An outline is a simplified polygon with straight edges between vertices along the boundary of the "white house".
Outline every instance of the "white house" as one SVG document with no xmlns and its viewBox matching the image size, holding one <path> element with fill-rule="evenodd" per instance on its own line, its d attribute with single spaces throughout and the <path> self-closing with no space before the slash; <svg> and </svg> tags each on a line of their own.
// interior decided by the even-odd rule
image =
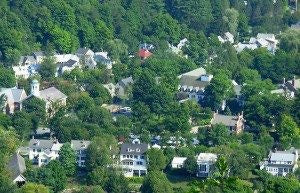
<svg viewBox="0 0 300 193">
<path fill-rule="evenodd" d="M 218 36 L 219 41 L 222 43 L 229 42 L 230 43 L 234 43 L 234 35 L 229 32 L 227 32 L 223 34 L 225 35 L 223 36 Z"/>
<path fill-rule="evenodd" d="M 198 68 L 196 69 L 178 76 L 179 80 L 179 85 L 178 89 L 179 91 L 179 95 L 183 95 L 182 99 L 183 98 L 187 98 L 186 97 L 193 100 L 200 101 L 204 96 L 204 90 L 207 85 L 209 85 L 210 82 L 213 77 L 213 75 L 206 74 L 206 70 L 203 68 Z"/>
<path fill-rule="evenodd" d="M 5 99 L 5 108 L 2 110 L 7 114 L 12 114 L 17 110 L 21 110 L 22 108 L 22 100 L 23 100 L 27 97 L 26 93 L 24 89 L 19 89 L 15 87 L 13 88 L 1 88 L 0 91 L 0 96 L 4 95 Z"/>
<path fill-rule="evenodd" d="M 65 106 L 66 104 L 66 102 L 67 96 L 60 91 L 54 87 L 52 87 L 42 90 L 40 90 L 40 85 L 38 81 L 37 80 L 33 80 L 31 84 L 31 94 L 25 99 L 23 100 L 26 100 L 33 96 L 38 98 L 42 100 L 46 103 L 45 107 L 46 111 L 50 116 L 54 113 L 56 109 L 54 108 L 57 106 Z"/>
<path fill-rule="evenodd" d="M 51 140 L 35 139 L 31 139 L 29 143 L 29 160 L 31 160 L 33 164 L 35 164 L 39 166 L 39 167 L 43 165 L 48 164 L 51 160 L 55 160 L 59 158 L 59 152 L 63 144 L 59 143 L 58 140 L 55 139 Z"/>
<path fill-rule="evenodd" d="M 184 164 L 185 160 L 186 162 L 187 157 L 174 157 L 171 163 L 171 167 L 174 169 L 178 169 L 183 168 Z"/>
<path fill-rule="evenodd" d="M 298 156 L 298 152 L 296 149 L 292 149 L 288 151 L 281 151 L 271 152 L 270 151 L 269 156 L 267 159 L 260 163 L 260 168 L 261 170 L 265 170 L 269 173 L 275 176 L 285 176 L 289 173 L 293 173 L 298 167 L 297 161 L 299 157 Z"/>
<path fill-rule="evenodd" d="M 18 184 L 16 185 L 20 186 L 26 183 L 26 179 L 23 175 L 23 174 L 26 170 L 25 160 L 24 159 L 19 153 L 15 153 L 10 160 L 8 164 L 8 167 L 13 183 Z"/>
<path fill-rule="evenodd" d="M 90 141 L 80 140 L 71 140 L 71 148 L 75 151 L 77 159 L 76 161 L 78 165 L 78 167 L 83 167 L 87 166 L 85 165 L 86 159 L 87 154 L 86 154 L 88 146 L 89 146 L 91 142 Z"/>
<path fill-rule="evenodd" d="M 210 177 L 212 174 L 214 170 L 214 166 L 216 161 L 217 161 L 217 156 L 216 154 L 208 153 L 200 153 L 197 157 L 197 162 L 198 166 L 197 173 L 197 177 Z"/>
<path fill-rule="evenodd" d="M 129 143 L 125 143 L 121 145 L 120 158 L 120 165 L 122 170 L 125 177 L 141 176 L 145 176 L 147 173 L 147 162 L 146 153 L 148 149 L 148 144 L 141 144 L 143 143 L 137 144 Z"/>
<path fill-rule="evenodd" d="M 277 89 L 271 91 L 272 94 L 276 94 L 284 96 L 287 99 L 292 99 L 294 98 L 296 93 L 299 88 L 300 90 L 300 79 L 296 79 L 296 77 L 295 76 L 292 80 L 287 81 L 286 82 L 284 77 L 283 83 L 279 85 Z"/>
<path fill-rule="evenodd" d="M 72 54 L 55 54 L 53 57 L 55 61 L 57 64 L 57 69 L 56 76 L 61 75 L 65 72 L 67 71 L 69 72 L 76 68 L 81 68 L 80 62 L 80 58 L 76 55 Z"/>
</svg>

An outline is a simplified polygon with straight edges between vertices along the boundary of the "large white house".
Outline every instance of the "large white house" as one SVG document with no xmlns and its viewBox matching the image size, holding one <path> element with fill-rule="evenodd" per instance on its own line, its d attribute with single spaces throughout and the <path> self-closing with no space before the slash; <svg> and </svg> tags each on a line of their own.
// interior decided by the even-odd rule
<svg viewBox="0 0 300 193">
<path fill-rule="evenodd" d="M 80 140 L 71 140 L 71 148 L 75 151 L 76 155 L 76 161 L 79 167 L 84 167 L 87 165 L 85 165 L 87 153 L 87 149 L 91 142 L 90 141 Z"/>
<path fill-rule="evenodd" d="M 174 157 L 171 163 L 171 167 L 174 169 L 178 169 L 183 168 L 184 164 L 185 160 L 186 162 L 187 157 Z"/>
<path fill-rule="evenodd" d="M 197 177 L 210 177 L 212 174 L 214 170 L 214 166 L 216 161 L 217 161 L 217 156 L 216 154 L 208 153 L 200 153 L 197 157 L 198 170 L 197 171 Z"/>
<path fill-rule="evenodd" d="M 271 152 L 269 153 L 269 157 L 262 162 L 260 164 L 260 168 L 261 170 L 265 170 L 269 173 L 275 176 L 285 176 L 290 173 L 293 173 L 298 167 L 297 160 L 298 162 L 298 152 L 296 149 L 292 149 L 288 151 L 281 151 Z"/>
<path fill-rule="evenodd" d="M 148 149 L 148 144 L 139 143 L 135 144 L 131 143 L 125 143 L 121 145 L 120 158 L 120 165 L 122 170 L 125 177 L 141 176 L 145 176 L 147 173 L 147 162 L 146 153 Z"/>
<path fill-rule="evenodd" d="M 35 164 L 39 166 L 39 167 L 43 165 L 48 164 L 51 160 L 55 160 L 59 158 L 59 152 L 63 144 L 59 143 L 58 140 L 55 139 L 51 140 L 35 139 L 31 139 L 29 143 L 29 160 L 31 160 L 33 164 Z"/>
<path fill-rule="evenodd" d="M 31 94 L 25 99 L 23 100 L 26 100 L 33 96 L 38 98 L 42 100 L 46 103 L 45 108 L 47 113 L 51 116 L 55 111 L 56 110 L 55 107 L 64 106 L 66 105 L 66 102 L 67 96 L 60 91 L 54 87 L 52 87 L 42 90 L 40 90 L 40 85 L 38 81 L 37 80 L 33 80 L 31 84 Z"/>
</svg>

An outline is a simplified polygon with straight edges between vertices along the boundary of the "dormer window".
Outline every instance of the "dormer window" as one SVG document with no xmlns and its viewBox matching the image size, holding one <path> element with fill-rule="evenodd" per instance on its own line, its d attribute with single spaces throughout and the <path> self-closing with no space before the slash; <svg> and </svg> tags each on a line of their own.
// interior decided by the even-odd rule
<svg viewBox="0 0 300 193">
<path fill-rule="evenodd" d="M 138 148 L 137 147 L 136 152 L 140 152 L 140 149 Z"/>
</svg>

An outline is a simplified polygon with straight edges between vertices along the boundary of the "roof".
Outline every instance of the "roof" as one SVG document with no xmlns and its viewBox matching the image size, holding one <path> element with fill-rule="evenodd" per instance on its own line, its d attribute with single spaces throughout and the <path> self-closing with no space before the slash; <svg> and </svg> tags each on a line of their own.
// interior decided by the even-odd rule
<svg viewBox="0 0 300 193">
<path fill-rule="evenodd" d="M 71 145 L 72 149 L 74 149 L 76 151 L 80 150 L 84 150 L 87 149 L 87 148 L 90 144 L 91 142 L 90 141 L 82 140 L 71 140 Z"/>
<path fill-rule="evenodd" d="M 212 153 L 200 153 L 197 158 L 197 162 L 216 162 L 217 158 L 217 155 Z"/>
<path fill-rule="evenodd" d="M 145 154 L 148 149 L 148 144 L 143 144 L 145 143 L 139 144 L 125 143 L 121 145 L 121 149 L 120 154 L 125 154 L 140 155 Z"/>
<path fill-rule="evenodd" d="M 293 153 L 286 151 L 288 152 L 279 151 L 281 152 L 274 152 L 276 153 L 272 152 L 270 155 L 270 161 L 284 162 L 288 162 L 289 161 L 293 163 L 296 159 L 297 161 L 296 155 Z"/>
<path fill-rule="evenodd" d="M 45 55 L 43 51 L 39 51 L 37 52 L 33 52 L 33 55 L 36 57 L 41 56 L 45 56 Z"/>
<path fill-rule="evenodd" d="M 8 101 L 16 102 L 20 102 L 21 101 L 27 97 L 24 89 L 12 88 L 2 88 L 0 92 L 0 95 L 5 94 L 7 98 Z"/>
<path fill-rule="evenodd" d="M 233 116 L 223 115 L 216 113 L 214 113 L 214 115 L 211 121 L 212 126 L 213 125 L 220 124 L 224 124 L 226 126 L 236 126 L 237 122 L 239 118 L 239 116 Z"/>
<path fill-rule="evenodd" d="M 138 53 L 139 57 L 146 59 L 147 58 L 151 56 L 152 54 L 149 50 L 145 49 L 140 49 Z"/>
<path fill-rule="evenodd" d="M 129 84 L 133 84 L 133 80 L 132 76 L 125 78 L 119 81 L 118 84 L 124 86 L 128 86 Z"/>
<path fill-rule="evenodd" d="M 35 56 L 21 56 L 19 62 L 20 65 L 27 63 L 32 64 L 37 62 L 35 58 L 33 57 Z"/>
<path fill-rule="evenodd" d="M 210 82 L 206 81 L 201 81 L 201 77 L 197 77 L 193 76 L 184 75 L 180 78 L 179 85 L 182 86 L 190 87 L 192 86 L 194 88 L 198 87 L 200 89 L 204 88 L 208 85 L 209 85 Z"/>
<path fill-rule="evenodd" d="M 261 39 L 259 38 L 266 39 L 275 39 L 275 35 L 273 34 L 259 33 L 257 35 L 257 39 Z"/>
<path fill-rule="evenodd" d="M 26 169 L 25 161 L 24 158 L 17 153 L 15 153 L 11 159 L 8 164 L 8 167 L 11 173 L 13 179 L 15 179 L 20 175 L 24 173 Z"/>
<path fill-rule="evenodd" d="M 183 164 L 187 158 L 188 157 L 174 157 L 171 163 L 172 164 Z"/>
<path fill-rule="evenodd" d="M 188 76 L 199 77 L 206 74 L 206 70 L 204 68 L 200 67 L 200 68 L 195 69 L 191 71 L 185 73 L 177 77 L 180 78 L 183 76 Z"/>
<path fill-rule="evenodd" d="M 240 96 L 241 95 L 242 85 L 235 85 L 233 86 L 235 94 L 238 96 Z"/>
<path fill-rule="evenodd" d="M 35 135 L 40 135 L 51 134 L 51 130 L 48 128 L 43 127 L 39 127 L 37 128 L 35 133 L 37 134 Z"/>
<path fill-rule="evenodd" d="M 35 139 L 31 139 L 29 142 L 29 148 L 37 148 L 50 149 L 57 150 L 64 144 L 60 144 L 57 140 L 52 139 L 54 140 Z M 56 144 L 57 146 L 57 147 L 55 146 Z"/>
<path fill-rule="evenodd" d="M 89 50 L 90 52 L 90 49 L 88 48 L 78 48 L 77 52 L 75 52 L 79 55 L 86 55 Z"/>
<path fill-rule="evenodd" d="M 63 67 L 68 66 L 66 67 L 71 67 L 77 63 L 77 61 L 72 59 L 70 59 L 66 62 L 61 63 L 61 67 Z"/>
<path fill-rule="evenodd" d="M 48 101 L 55 101 L 65 98 L 67 98 L 67 96 L 60 91 L 54 87 L 51 87 L 40 91 L 40 98 L 41 98 Z"/>
</svg>

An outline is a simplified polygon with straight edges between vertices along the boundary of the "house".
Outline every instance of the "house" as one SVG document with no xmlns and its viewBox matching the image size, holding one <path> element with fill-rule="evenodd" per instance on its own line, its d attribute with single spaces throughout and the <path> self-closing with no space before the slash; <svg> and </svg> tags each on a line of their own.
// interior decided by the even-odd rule
<svg viewBox="0 0 300 193">
<path fill-rule="evenodd" d="M 56 75 L 56 77 L 63 74 L 63 73 L 67 71 L 67 72 L 71 72 L 73 70 L 78 67 L 79 68 L 81 67 L 79 63 L 80 62 L 72 59 L 69 59 L 68 61 L 60 63 L 58 63 Z"/>
<path fill-rule="evenodd" d="M 147 162 L 146 153 L 148 149 L 148 144 L 139 143 L 137 144 L 129 143 L 125 143 L 121 145 L 120 156 L 120 165 L 125 177 L 141 176 L 145 176 L 147 173 Z"/>
<path fill-rule="evenodd" d="M 138 56 L 143 60 L 144 60 L 151 56 L 152 54 L 150 50 L 151 50 L 155 47 L 153 45 L 144 43 L 145 44 L 141 44 L 139 49 Z"/>
<path fill-rule="evenodd" d="M 177 46 L 171 45 L 169 42 L 169 48 L 171 51 L 172 52 L 175 54 L 180 55 L 182 55 L 182 48 L 187 45 L 188 41 L 187 38 L 185 38 L 181 40 L 180 41 Z M 187 58 L 189 56 L 185 55 L 183 57 Z"/>
<path fill-rule="evenodd" d="M 197 166 L 198 164 L 197 172 L 196 176 L 199 177 L 204 178 L 209 177 L 213 174 L 215 162 L 217 161 L 217 156 L 216 154 L 208 153 L 200 153 L 197 157 Z"/>
<path fill-rule="evenodd" d="M 33 164 L 35 164 L 39 166 L 39 167 L 43 165 L 48 164 L 51 160 L 55 160 L 59 158 L 59 152 L 63 144 L 59 143 L 58 140 L 54 139 L 47 140 L 39 139 L 31 139 L 29 142 L 29 160 L 31 160 Z"/>
<path fill-rule="evenodd" d="M 42 100 L 46 103 L 45 107 L 47 114 L 48 112 L 50 116 L 54 113 L 56 109 L 54 108 L 61 106 L 65 106 L 66 104 L 66 102 L 67 96 L 60 91 L 54 87 L 52 87 L 42 90 L 39 89 L 40 85 L 38 81 L 37 80 L 33 80 L 31 84 L 31 94 L 25 99 L 23 100 L 26 100 L 33 96 L 38 98 Z"/>
<path fill-rule="evenodd" d="M 96 66 L 98 62 L 99 63 L 103 65 L 105 65 L 106 69 L 111 70 L 112 70 L 112 67 L 114 63 L 110 58 L 108 55 L 108 52 L 96 52 L 94 55 L 93 59 L 96 63 Z"/>
<path fill-rule="evenodd" d="M 184 97 L 198 101 L 202 100 L 204 97 L 204 90 L 207 85 L 209 85 L 210 82 L 213 77 L 213 75 L 206 74 L 206 70 L 203 68 L 198 68 L 196 69 L 178 76 L 179 80 L 179 85 L 178 89 L 179 91 L 179 95 L 180 95 L 184 96 L 181 98 L 186 98 Z"/>
<path fill-rule="evenodd" d="M 35 134 L 33 134 L 35 138 L 49 138 L 51 137 L 53 133 L 51 132 L 50 128 L 42 127 L 38 127 L 34 133 Z"/>
<path fill-rule="evenodd" d="M 10 160 L 8 164 L 8 168 L 10 172 L 10 173 L 13 183 L 17 184 L 19 187 L 25 184 L 26 180 L 26 179 L 23 175 L 23 174 L 26 170 L 25 160 L 24 159 L 19 153 L 15 153 Z"/>
<path fill-rule="evenodd" d="M 247 48 L 253 50 L 259 48 L 265 48 L 269 51 L 274 54 L 277 49 L 277 45 L 279 41 L 276 38 L 274 34 L 272 34 L 258 33 L 256 37 L 251 37 L 248 43 L 241 43 L 239 42 L 235 47 L 238 53 L 239 52 L 240 52 Z"/>
<path fill-rule="evenodd" d="M 130 75 L 130 77 L 125 78 L 121 80 L 116 84 L 115 91 L 117 96 L 123 98 L 121 97 L 125 97 L 127 96 L 127 92 L 130 87 L 133 83 L 133 79 Z"/>
<path fill-rule="evenodd" d="M 22 108 L 22 100 L 23 100 L 27 97 L 26 93 L 24 89 L 19 89 L 15 87 L 13 88 L 1 88 L 0 91 L 0 96 L 4 95 L 5 99 L 5 108 L 2 110 L 7 114 L 13 114 L 15 111 L 23 109 Z"/>
<path fill-rule="evenodd" d="M 77 159 L 76 161 L 78 165 L 78 167 L 85 167 L 86 158 L 87 154 L 87 149 L 91 142 L 90 141 L 80 140 L 71 140 L 71 148 L 75 151 Z"/>
<path fill-rule="evenodd" d="M 292 80 L 286 81 L 285 82 L 285 77 L 282 84 L 278 85 L 278 88 L 274 90 L 271 91 L 272 94 L 276 94 L 284 96 L 287 99 L 293 99 L 300 88 L 300 79 L 296 79 L 296 77 L 295 76 Z"/>
<path fill-rule="evenodd" d="M 116 86 L 112 83 L 108 83 L 110 84 L 103 84 L 103 87 L 107 89 L 111 96 L 112 97 L 116 96 Z"/>
<path fill-rule="evenodd" d="M 243 117 L 243 113 L 236 116 L 222 115 L 217 113 L 216 113 L 213 114 L 213 118 L 211 120 L 211 125 L 213 126 L 218 124 L 222 124 L 229 128 L 230 132 L 236 133 L 237 134 L 241 133 L 244 129 L 245 125 L 245 121 Z"/>
<path fill-rule="evenodd" d="M 298 167 L 297 161 L 299 157 L 298 156 L 298 151 L 294 149 L 293 149 L 286 151 L 282 151 L 270 152 L 268 158 L 262 162 L 260 164 L 260 168 L 261 170 L 265 170 L 269 173 L 275 176 L 285 176 L 290 173 L 294 172 Z"/>
<path fill-rule="evenodd" d="M 230 43 L 234 43 L 234 34 L 233 36 L 230 32 L 226 32 L 222 38 L 222 36 L 218 36 L 219 41 L 222 43 L 229 42 Z"/>
<path fill-rule="evenodd" d="M 186 157 L 175 157 L 172 159 L 171 166 L 173 169 L 178 169 L 183 168 L 185 160 L 188 158 Z"/>
</svg>

